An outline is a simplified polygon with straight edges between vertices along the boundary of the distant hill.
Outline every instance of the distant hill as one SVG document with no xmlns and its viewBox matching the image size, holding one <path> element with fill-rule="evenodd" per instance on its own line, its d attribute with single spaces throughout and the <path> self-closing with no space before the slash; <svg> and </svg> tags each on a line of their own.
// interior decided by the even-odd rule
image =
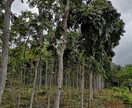
<svg viewBox="0 0 132 108">
<path fill-rule="evenodd" d="M 111 63 L 111 66 L 116 66 L 116 64 L 115 63 Z"/>
</svg>

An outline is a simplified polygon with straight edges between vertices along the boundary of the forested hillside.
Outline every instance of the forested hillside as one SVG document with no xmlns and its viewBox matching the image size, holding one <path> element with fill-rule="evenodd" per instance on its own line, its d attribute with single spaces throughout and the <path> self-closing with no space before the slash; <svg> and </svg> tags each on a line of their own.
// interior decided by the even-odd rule
<svg viewBox="0 0 132 108">
<path fill-rule="evenodd" d="M 12 4 L 16 0 L 0 0 L 0 44 L 1 48 L 0 55 L 0 104 L 0 108 L 131 108 L 132 104 L 132 65 L 130 64 L 123 67 L 119 65 L 112 64 L 112 59 L 116 53 L 112 50 L 119 44 L 121 37 L 125 31 L 124 26 L 125 24 L 120 17 L 122 15 L 113 7 L 111 2 L 107 0 L 28 0 L 29 8 L 37 8 L 38 13 L 26 10 L 27 11 L 22 11 L 20 15 L 11 12 Z M 21 0 L 22 3 L 26 1 Z"/>
</svg>

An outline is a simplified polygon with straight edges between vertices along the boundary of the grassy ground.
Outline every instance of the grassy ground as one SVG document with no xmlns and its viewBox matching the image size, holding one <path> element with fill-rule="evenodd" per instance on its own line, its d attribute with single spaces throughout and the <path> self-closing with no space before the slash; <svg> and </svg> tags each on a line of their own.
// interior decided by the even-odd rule
<svg viewBox="0 0 132 108">
<path fill-rule="evenodd" d="M 92 108 L 132 108 L 132 94 L 128 89 L 124 88 L 108 88 L 110 89 L 105 89 L 101 91 L 94 94 L 94 98 Z M 2 99 L 2 104 L 0 108 L 18 108 L 19 106 L 19 95 L 21 99 L 20 104 L 20 108 L 28 108 L 29 106 L 31 94 L 31 89 L 26 87 L 20 90 L 16 87 L 11 87 L 13 88 L 6 88 L 4 94 L 3 101 Z M 62 91 L 61 106 L 60 104 L 61 108 L 80 108 L 81 105 L 80 104 L 81 99 L 80 96 L 80 92 L 73 88 L 68 89 L 64 88 Z M 42 89 L 37 90 L 37 92 L 35 96 L 36 97 L 34 101 L 34 107 L 32 108 L 47 108 L 48 100 L 48 96 L 50 95 L 50 100 L 51 105 L 50 108 L 54 108 L 54 104 L 56 91 L 55 88 L 52 88 L 51 93 L 50 90 L 45 90 L 44 88 L 40 88 Z M 84 108 L 87 108 L 88 104 L 88 90 L 85 90 L 84 93 Z M 126 107 L 126 104 L 129 104 L 129 107 Z M 49 94 L 50 92 L 51 94 Z"/>
</svg>

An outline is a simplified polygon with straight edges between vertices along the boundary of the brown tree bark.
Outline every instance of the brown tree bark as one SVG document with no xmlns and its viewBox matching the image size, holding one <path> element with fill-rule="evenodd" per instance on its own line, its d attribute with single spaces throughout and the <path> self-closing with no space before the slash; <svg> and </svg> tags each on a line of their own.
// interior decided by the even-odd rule
<svg viewBox="0 0 132 108">
<path fill-rule="evenodd" d="M 40 45 L 41 49 L 43 47 L 44 37 L 43 29 L 44 31 L 43 26 L 43 18 L 41 17 L 40 18 L 41 25 L 39 29 L 39 34 L 37 34 L 41 37 L 39 37 Z M 40 56 L 39 70 L 39 87 L 41 87 L 42 83 L 42 68 L 43 70 L 42 65 L 42 61 Z M 40 5 L 38 8 L 39 16 L 40 16 L 44 15 L 43 14 L 42 9 L 43 11 L 43 7 Z"/>
<path fill-rule="evenodd" d="M 79 71 L 78 73 L 79 69 L 77 65 L 77 68 L 76 73 L 77 71 L 76 81 L 77 85 L 76 83 L 77 92 L 79 89 L 79 79 L 78 75 Z"/>
<path fill-rule="evenodd" d="M 59 71 L 58 75 L 59 73 L 58 78 L 58 82 L 57 93 L 56 97 L 55 108 L 59 108 L 60 102 L 61 91 L 62 87 L 63 75 L 63 58 L 62 54 L 59 58 Z"/>
<path fill-rule="evenodd" d="M 93 75 L 93 90 L 94 88 L 93 92 L 93 96 L 94 98 L 97 91 L 97 77 L 96 76 L 98 75 L 94 74 Z"/>
<path fill-rule="evenodd" d="M 46 59 L 46 64 L 45 77 L 45 88 L 47 91 L 48 85 L 48 61 Z"/>
<path fill-rule="evenodd" d="M 35 92 L 36 84 L 37 80 L 38 70 L 40 59 L 40 55 L 36 64 L 35 71 L 35 75 L 33 85 L 31 98 L 30 103 L 30 107 L 28 108 L 32 108 L 33 107 L 33 103 Z"/>
<path fill-rule="evenodd" d="M 101 76 L 102 75 L 98 74 L 98 82 L 99 92 L 101 89 Z"/>
<path fill-rule="evenodd" d="M 53 73 L 54 75 L 53 70 L 53 65 L 52 67 L 51 74 L 50 75 L 50 79 L 49 84 L 50 82 L 49 86 L 48 99 L 48 107 L 46 108 L 50 108 L 51 106 L 50 102 L 51 98 L 52 83 L 53 81 L 52 82 L 53 78 Z"/>
<path fill-rule="evenodd" d="M 92 108 L 92 101 L 93 89 L 93 80 L 92 82 L 93 75 L 92 77 L 92 72 L 89 68 L 89 97 L 88 104 L 88 108 Z"/>
<path fill-rule="evenodd" d="M 82 67 L 82 75 L 81 88 L 81 108 L 84 108 L 84 77 L 85 65 L 85 60 Z"/>
<path fill-rule="evenodd" d="M 4 37 L 2 39 L 2 52 L 1 63 L 0 78 L 0 105 L 1 103 L 2 98 L 3 94 L 3 93 L 5 86 L 7 74 L 7 70 L 8 60 L 8 54 L 9 44 L 10 30 L 9 25 L 10 27 L 10 20 L 11 6 L 14 0 L 7 0 L 5 7 L 4 23 Z"/>
<path fill-rule="evenodd" d="M 42 61 L 40 59 L 39 70 L 39 88 L 41 88 L 42 84 Z"/>
<path fill-rule="evenodd" d="M 65 7 L 63 19 L 62 26 L 63 28 L 62 35 L 59 41 L 60 41 L 59 46 L 58 44 L 57 50 L 59 61 L 59 65 L 58 76 L 57 91 L 55 104 L 55 108 L 59 108 L 60 104 L 61 91 L 62 87 L 63 79 L 63 59 L 64 51 L 66 46 L 67 34 L 67 21 L 69 13 L 69 4 L 70 0 L 67 0 L 66 6 Z"/>
<path fill-rule="evenodd" d="M 40 27 L 39 35 L 40 35 L 39 39 L 40 43 L 40 52 L 38 56 L 38 58 L 35 69 L 35 75 L 33 85 L 31 98 L 30 103 L 30 107 L 28 108 L 32 108 L 33 107 L 33 103 L 35 92 L 37 80 L 38 74 L 38 68 L 42 69 L 40 68 L 42 68 L 41 61 L 41 55 L 42 51 L 41 50 L 43 47 L 43 27 Z M 41 17 L 42 13 L 42 7 L 37 8 L 39 9 L 39 14 Z M 40 73 L 41 75 L 41 71 L 40 69 Z M 41 20 L 42 22 L 42 19 Z M 40 77 L 41 79 L 41 76 Z M 37 96 L 37 93 L 36 94 Z"/>
</svg>

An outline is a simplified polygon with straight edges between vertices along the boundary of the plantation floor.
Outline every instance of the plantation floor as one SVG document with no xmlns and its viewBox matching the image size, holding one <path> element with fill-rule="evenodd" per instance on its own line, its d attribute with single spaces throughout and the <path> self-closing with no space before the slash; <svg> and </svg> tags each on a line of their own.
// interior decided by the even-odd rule
<svg viewBox="0 0 132 108">
<path fill-rule="evenodd" d="M 94 98 L 92 104 L 92 108 L 132 108 L 132 93 L 131 93 L 127 90 L 120 88 L 113 88 L 109 89 L 105 89 L 99 92 L 95 93 Z M 31 89 L 26 87 L 22 89 L 19 90 L 18 88 L 14 87 L 10 88 L 6 88 L 4 94 L 3 101 L 2 99 L 2 104 L 0 108 L 19 108 L 20 105 L 20 108 L 29 108 L 30 99 L 31 95 Z M 61 107 L 62 108 L 81 108 L 80 105 L 81 99 L 80 95 L 81 96 L 80 90 L 74 89 L 75 88 L 71 88 L 69 89 L 65 88 L 62 90 Z M 48 100 L 49 99 L 50 99 L 50 108 L 54 108 L 54 104 L 56 91 L 54 87 L 50 90 L 48 89 L 46 90 L 43 88 L 37 90 L 35 96 L 33 108 L 47 108 Z M 88 90 L 85 89 L 84 92 L 84 108 L 87 108 L 88 106 Z M 128 106 L 125 104 L 129 104 Z M 50 98 L 48 98 L 49 96 Z"/>
</svg>

